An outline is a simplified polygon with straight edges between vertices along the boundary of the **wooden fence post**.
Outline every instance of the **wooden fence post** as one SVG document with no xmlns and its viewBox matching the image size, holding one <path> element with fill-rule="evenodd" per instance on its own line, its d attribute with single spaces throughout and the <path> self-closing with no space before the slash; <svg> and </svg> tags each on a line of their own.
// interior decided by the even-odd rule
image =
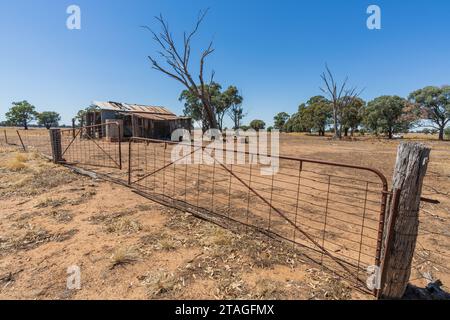
<svg viewBox="0 0 450 320">
<path fill-rule="evenodd" d="M 59 129 L 50 129 L 49 132 L 52 151 L 52 158 L 54 163 L 58 163 L 62 161 L 63 160 L 62 155 L 61 134 L 61 130 Z"/>
<path fill-rule="evenodd" d="M 423 144 L 415 143 L 403 143 L 398 147 L 398 151 L 393 180 L 393 195 L 389 207 L 389 211 L 385 223 L 385 227 L 386 233 L 384 239 L 382 255 L 381 278 L 381 288 L 379 291 L 379 297 L 383 299 L 398 299 L 402 298 L 406 290 L 409 280 L 411 272 L 411 265 L 416 244 L 419 222 L 419 211 L 423 180 L 426 172 L 430 154 L 430 149 Z"/>
<path fill-rule="evenodd" d="M 21 136 L 19 130 L 16 130 L 16 132 L 18 136 L 19 140 L 24 151 L 26 151 L 26 148 Z"/>
<path fill-rule="evenodd" d="M 76 122 L 75 118 L 72 118 L 72 136 L 74 140 L 76 136 L 76 131 L 75 127 L 76 129 L 75 120 Z"/>
</svg>

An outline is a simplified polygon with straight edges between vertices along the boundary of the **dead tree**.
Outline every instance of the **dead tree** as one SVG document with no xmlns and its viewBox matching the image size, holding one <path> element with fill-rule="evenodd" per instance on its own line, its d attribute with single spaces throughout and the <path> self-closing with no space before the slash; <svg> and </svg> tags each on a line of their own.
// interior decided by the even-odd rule
<svg viewBox="0 0 450 320">
<path fill-rule="evenodd" d="M 347 86 L 348 78 L 347 76 L 342 85 L 338 84 L 328 66 L 326 64 L 326 71 L 321 76 L 325 86 L 324 88 L 320 88 L 329 98 L 331 101 L 333 109 L 334 135 L 335 139 L 342 139 L 342 128 L 341 124 L 342 116 L 342 110 L 352 103 L 362 92 L 357 92 L 357 88 L 355 87 L 350 88 Z"/>
<path fill-rule="evenodd" d="M 180 50 L 176 44 L 174 39 L 169 29 L 168 22 L 164 19 L 162 15 L 155 17 L 161 26 L 161 31 L 157 33 L 147 26 L 143 27 L 147 29 L 153 34 L 153 40 L 160 46 L 159 57 L 166 61 L 164 66 L 152 56 L 148 57 L 152 64 L 153 68 L 180 82 L 193 94 L 201 101 L 208 124 L 208 128 L 217 129 L 218 127 L 216 112 L 211 103 L 211 98 L 206 87 L 204 76 L 204 67 L 206 58 L 213 52 L 212 43 L 202 52 L 199 64 L 198 83 L 194 80 L 194 77 L 190 70 L 191 45 L 191 41 L 197 32 L 208 11 L 206 10 L 200 12 L 193 30 L 189 33 L 184 32 L 183 43 Z M 213 82 L 214 72 L 212 72 L 210 84 Z"/>
</svg>

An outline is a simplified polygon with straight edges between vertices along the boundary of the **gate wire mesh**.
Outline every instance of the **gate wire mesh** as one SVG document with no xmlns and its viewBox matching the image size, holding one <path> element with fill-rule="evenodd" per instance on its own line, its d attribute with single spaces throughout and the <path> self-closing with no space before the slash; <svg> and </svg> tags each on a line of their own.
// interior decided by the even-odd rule
<svg viewBox="0 0 450 320">
<path fill-rule="evenodd" d="M 19 136 L 19 132 L 22 131 L 15 128 L 7 128 L 2 130 L 0 137 L 0 143 L 5 146 L 9 146 L 22 147 Z M 22 130 L 25 131 L 27 130 Z"/>
<path fill-rule="evenodd" d="M 62 157 L 64 161 L 68 163 L 86 165 L 96 167 L 104 167 L 122 169 L 122 164 L 121 139 L 118 138 L 121 136 L 121 130 L 119 124 L 114 122 L 103 124 L 90 126 L 73 129 L 67 129 L 61 130 L 61 137 Z"/>
<path fill-rule="evenodd" d="M 65 162 L 82 165 L 87 165 L 97 167 L 117 168 L 121 170 L 122 164 L 121 143 L 119 137 L 121 133 L 120 126 L 116 123 L 113 122 L 105 124 L 97 125 L 72 129 L 61 129 L 61 138 L 62 156 Z M 51 142 L 49 130 L 31 128 L 27 130 L 10 128 L 3 130 L 0 140 L 1 144 L 23 148 L 29 151 L 36 151 L 51 158 L 52 154 Z"/>
<path fill-rule="evenodd" d="M 52 155 L 50 138 L 49 131 L 45 129 L 30 129 L 26 130 L 17 130 L 18 138 L 19 139 L 18 144 L 21 145 L 20 139 L 21 139 L 26 150 L 31 151 L 35 151 L 40 153 L 46 156 L 51 157 Z"/>
<path fill-rule="evenodd" d="M 367 279 L 366 268 L 371 265 L 379 266 L 380 260 L 381 239 L 386 199 L 388 193 L 386 180 L 382 174 L 373 169 L 304 159 L 279 157 L 279 170 L 277 174 L 269 176 L 261 175 L 261 164 L 250 164 L 249 160 L 258 154 L 244 153 L 246 161 L 244 165 L 222 163 L 216 159 L 210 164 L 183 164 L 179 161 L 173 162 L 171 156 L 174 144 L 150 139 L 134 138 L 129 143 L 129 184 L 143 192 L 158 197 L 173 206 L 186 210 L 206 211 L 273 235 L 292 243 L 298 248 L 307 249 L 309 258 L 315 262 L 349 280 L 358 288 L 367 291 L 365 284 Z M 233 157 L 237 157 L 238 151 L 232 151 Z"/>
</svg>

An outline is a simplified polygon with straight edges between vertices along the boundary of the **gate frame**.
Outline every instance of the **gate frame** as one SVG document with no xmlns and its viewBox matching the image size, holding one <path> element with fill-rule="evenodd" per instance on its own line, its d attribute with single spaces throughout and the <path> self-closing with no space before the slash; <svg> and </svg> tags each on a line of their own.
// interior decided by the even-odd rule
<svg viewBox="0 0 450 320">
<path fill-rule="evenodd" d="M 192 142 L 186 143 L 175 141 L 170 141 L 147 138 L 135 137 L 130 137 L 128 144 L 128 186 L 132 187 L 133 184 L 146 178 L 174 164 L 181 159 L 191 156 L 195 152 L 201 149 L 218 149 L 207 145 L 197 146 Z M 165 149 L 169 145 L 178 145 L 182 144 L 189 146 L 194 147 L 194 151 L 175 161 L 169 163 L 142 177 L 135 181 L 131 181 L 132 169 L 132 142 L 143 142 L 164 144 Z M 375 257 L 375 266 L 380 268 L 382 264 L 382 251 L 385 228 L 386 213 L 388 198 L 392 193 L 388 188 L 388 183 L 386 178 L 383 173 L 379 170 L 371 167 L 367 167 L 343 163 L 303 158 L 283 156 L 278 155 L 278 159 L 296 161 L 300 163 L 309 163 L 346 168 L 361 170 L 373 173 L 380 179 L 382 186 L 380 191 L 381 195 L 380 212 L 378 222 L 378 230 L 377 243 Z M 296 229 L 302 233 L 325 254 L 346 270 L 348 269 L 340 263 L 340 259 L 335 257 L 309 236 L 288 218 L 270 203 L 266 203 Z M 254 189 L 232 173 L 228 168 L 212 156 L 215 162 L 219 164 L 245 186 L 261 199 L 266 202 Z M 234 153 L 238 153 L 255 156 L 262 156 L 259 152 L 253 152 L 237 150 L 233 150 Z M 379 289 L 376 288 L 371 291 L 374 296 L 378 295 Z M 221 150 L 224 152 L 228 151 L 225 147 Z M 263 155 L 269 157 L 273 155 Z"/>
<path fill-rule="evenodd" d="M 87 126 L 77 128 L 77 132 L 72 137 L 69 143 L 66 148 L 62 151 L 61 131 L 68 131 L 73 132 L 73 128 L 64 130 L 58 129 L 50 129 L 50 135 L 52 147 L 53 158 L 55 159 L 55 154 L 53 151 L 53 144 L 59 145 L 60 154 L 56 154 L 58 161 L 56 162 L 64 162 L 63 156 L 74 142 L 78 136 L 82 133 L 83 129 L 89 129 L 97 127 L 101 127 L 111 125 L 116 125 L 118 130 L 118 155 L 119 157 L 118 162 L 112 158 L 110 154 L 104 150 L 101 146 L 96 143 L 94 138 L 91 135 L 87 134 L 90 141 L 94 142 L 95 145 L 115 163 L 118 169 L 122 170 L 123 167 L 122 162 L 122 149 L 121 145 L 122 141 L 120 124 L 117 122 L 109 122 L 109 123 Z M 59 139 L 54 137 L 54 130 L 59 130 Z"/>
</svg>

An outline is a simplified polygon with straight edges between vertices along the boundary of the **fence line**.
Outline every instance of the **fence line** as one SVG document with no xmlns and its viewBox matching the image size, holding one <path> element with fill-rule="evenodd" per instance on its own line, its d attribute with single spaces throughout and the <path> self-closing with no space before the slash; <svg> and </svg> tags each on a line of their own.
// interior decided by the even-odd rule
<svg viewBox="0 0 450 320">
<path fill-rule="evenodd" d="M 374 169 L 346 164 L 279 156 L 279 172 L 271 176 L 260 175 L 262 165 L 249 161 L 260 154 L 243 151 L 246 164 L 226 164 L 216 159 L 210 164 L 182 164 L 171 159 L 171 152 L 178 143 L 139 138 L 132 138 L 127 148 L 122 148 L 120 139 L 108 139 L 107 126 L 114 126 L 120 135 L 120 125 L 112 124 L 61 130 L 61 143 L 64 161 L 71 164 L 80 165 L 128 183 L 144 195 L 150 196 L 164 204 L 184 210 L 220 217 L 244 227 L 244 231 L 253 228 L 266 234 L 287 241 L 304 252 L 311 261 L 351 281 L 358 289 L 365 290 L 366 268 L 371 265 L 380 265 L 380 252 L 388 190 L 387 182 L 383 175 Z M 49 131 L 40 129 L 19 130 L 0 130 L 0 144 L 24 148 L 52 156 Z M 233 150 L 233 158 L 242 151 Z M 191 146 L 192 157 L 197 146 Z"/>
</svg>

